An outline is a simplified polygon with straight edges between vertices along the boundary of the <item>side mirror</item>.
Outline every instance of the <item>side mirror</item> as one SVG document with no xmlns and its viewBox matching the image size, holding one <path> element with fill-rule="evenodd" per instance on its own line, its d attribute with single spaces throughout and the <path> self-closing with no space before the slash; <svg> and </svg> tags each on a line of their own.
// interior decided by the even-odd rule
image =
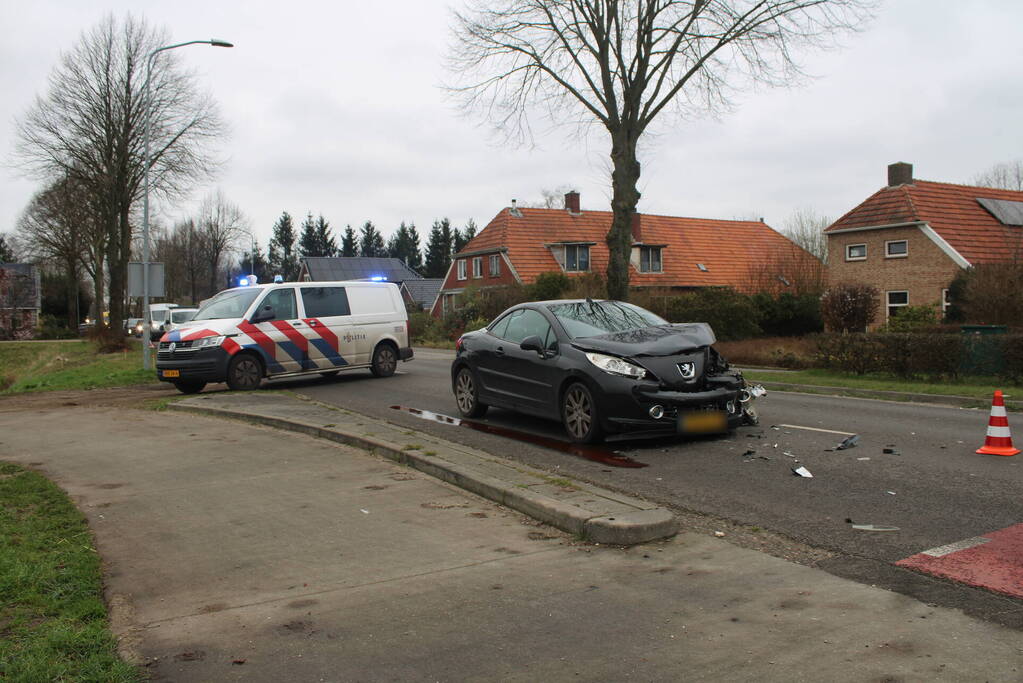
<svg viewBox="0 0 1023 683">
<path fill-rule="evenodd" d="M 256 323 L 276 319 L 275 309 L 270 305 L 266 305 L 257 310 L 253 315 L 250 321 L 252 323 Z"/>
<path fill-rule="evenodd" d="M 523 339 L 520 345 L 520 349 L 528 351 L 535 351 L 544 356 L 543 346 L 538 336 L 534 335 L 530 335 Z"/>
</svg>

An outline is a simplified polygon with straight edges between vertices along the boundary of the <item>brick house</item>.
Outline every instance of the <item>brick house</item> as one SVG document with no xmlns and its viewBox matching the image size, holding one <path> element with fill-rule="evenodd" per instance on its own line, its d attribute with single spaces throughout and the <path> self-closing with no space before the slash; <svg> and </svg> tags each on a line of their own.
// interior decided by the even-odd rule
<svg viewBox="0 0 1023 683">
<path fill-rule="evenodd" d="M 33 339 L 39 323 L 39 316 L 41 305 L 40 271 L 34 264 L 22 263 L 0 263 L 0 339 L 9 340 Z"/>
<path fill-rule="evenodd" d="M 1023 257 L 1023 192 L 915 180 L 911 164 L 901 162 L 888 165 L 888 184 L 824 230 L 828 241 L 827 285 L 864 284 L 875 286 L 881 293 L 880 309 L 874 327 L 880 326 L 906 305 L 938 305 L 943 312 L 949 306 L 948 289 L 951 281 L 961 270 L 978 264 L 1015 261 Z"/>
<path fill-rule="evenodd" d="M 795 277 L 789 270 L 795 264 L 812 267 L 820 262 L 762 221 L 717 220 L 636 214 L 633 223 L 633 239 L 630 263 L 630 286 L 682 290 L 726 285 L 745 292 L 764 289 L 758 282 L 765 273 L 772 287 L 788 286 Z M 457 298 L 469 285 L 480 289 L 511 284 L 531 285 L 542 272 L 562 272 L 571 277 L 605 273 L 610 254 L 605 239 L 613 221 L 611 211 L 582 211 L 578 192 L 566 193 L 564 209 L 526 208 L 508 207 L 501 210 L 453 259 L 431 313 L 437 317 L 457 306 Z"/>
</svg>

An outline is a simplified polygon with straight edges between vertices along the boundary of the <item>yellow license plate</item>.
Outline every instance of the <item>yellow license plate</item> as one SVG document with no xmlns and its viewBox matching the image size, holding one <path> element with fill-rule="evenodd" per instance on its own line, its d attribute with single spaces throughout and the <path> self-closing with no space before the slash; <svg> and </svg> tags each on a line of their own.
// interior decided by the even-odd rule
<svg viewBox="0 0 1023 683">
<path fill-rule="evenodd" d="M 175 378 L 180 377 L 180 370 L 162 370 L 162 377 L 167 378 Z"/>
<path fill-rule="evenodd" d="M 727 430 L 727 420 L 724 411 L 699 411 L 701 412 L 684 413 L 680 416 L 679 423 L 679 432 L 697 434 L 722 432 Z"/>
</svg>

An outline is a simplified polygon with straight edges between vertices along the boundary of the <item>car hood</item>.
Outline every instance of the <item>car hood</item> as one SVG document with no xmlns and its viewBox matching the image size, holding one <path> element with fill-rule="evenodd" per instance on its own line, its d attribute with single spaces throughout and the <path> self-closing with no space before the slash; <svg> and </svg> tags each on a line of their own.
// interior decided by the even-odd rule
<svg viewBox="0 0 1023 683">
<path fill-rule="evenodd" d="M 680 324 L 655 326 L 623 332 L 611 333 L 593 337 L 577 338 L 572 341 L 572 346 L 581 350 L 599 352 L 625 357 L 660 356 L 671 356 L 689 352 L 715 343 L 716 339 L 710 326 L 706 323 L 686 323 Z"/>
</svg>

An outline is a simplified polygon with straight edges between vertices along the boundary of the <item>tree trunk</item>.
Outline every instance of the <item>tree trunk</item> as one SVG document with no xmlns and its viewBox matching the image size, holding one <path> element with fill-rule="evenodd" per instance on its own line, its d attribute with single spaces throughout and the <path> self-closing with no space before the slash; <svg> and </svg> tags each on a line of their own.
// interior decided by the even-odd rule
<svg viewBox="0 0 1023 683">
<path fill-rule="evenodd" d="M 612 145 L 611 158 L 613 166 L 612 179 L 612 208 L 613 216 L 612 225 L 606 239 L 610 254 L 607 270 L 607 290 L 609 299 L 627 300 L 629 292 L 629 264 L 633 239 L 632 228 L 633 220 L 638 202 L 641 196 L 637 188 L 641 168 L 636 156 L 636 145 L 638 137 L 627 131 L 621 131 L 612 135 Z"/>
</svg>

